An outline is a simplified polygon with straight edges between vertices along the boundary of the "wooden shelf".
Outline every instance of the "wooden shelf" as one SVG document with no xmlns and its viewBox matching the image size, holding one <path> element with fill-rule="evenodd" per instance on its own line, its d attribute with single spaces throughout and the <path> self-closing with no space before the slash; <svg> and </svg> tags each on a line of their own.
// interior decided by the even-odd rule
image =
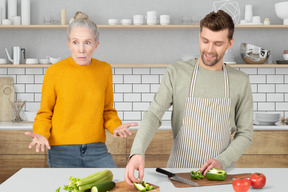
<svg viewBox="0 0 288 192">
<path fill-rule="evenodd" d="M 229 64 L 230 67 L 239 68 L 284 68 L 288 67 L 288 64 Z M 115 67 L 122 68 L 128 67 L 139 68 L 155 68 L 155 67 L 159 68 L 163 67 L 167 67 L 171 64 L 111 64 L 111 66 L 117 68 Z M 0 68 L 45 68 L 51 66 L 50 64 L 36 64 L 32 65 L 24 64 L 16 65 L 8 64 L 2 65 L 4 64 L 0 65 Z"/>
<path fill-rule="evenodd" d="M 199 28 L 199 25 L 99 25 L 97 26 L 101 29 L 188 29 Z M 67 25 L 4 25 L 6 26 L 0 25 L 0 29 L 65 29 L 69 26 Z M 273 29 L 277 28 L 281 29 L 282 28 L 287 28 L 288 30 L 288 25 L 237 25 L 234 27 L 239 28 L 258 28 Z"/>
</svg>

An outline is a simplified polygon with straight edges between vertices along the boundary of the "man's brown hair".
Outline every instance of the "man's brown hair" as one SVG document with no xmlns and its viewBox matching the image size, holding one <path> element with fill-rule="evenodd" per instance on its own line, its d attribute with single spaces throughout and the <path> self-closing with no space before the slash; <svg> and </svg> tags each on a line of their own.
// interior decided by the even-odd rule
<svg viewBox="0 0 288 192">
<path fill-rule="evenodd" d="M 212 31 L 220 31 L 226 29 L 228 29 L 228 38 L 230 41 L 233 37 L 234 29 L 234 23 L 232 17 L 228 14 L 222 10 L 218 10 L 217 12 L 211 12 L 203 18 L 200 22 L 200 32 L 202 32 L 202 28 L 205 27 Z"/>
</svg>

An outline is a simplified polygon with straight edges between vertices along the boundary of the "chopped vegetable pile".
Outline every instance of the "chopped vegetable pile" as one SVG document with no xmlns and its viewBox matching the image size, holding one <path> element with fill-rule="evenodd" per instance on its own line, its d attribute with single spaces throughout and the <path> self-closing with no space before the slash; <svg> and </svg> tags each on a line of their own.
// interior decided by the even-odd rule
<svg viewBox="0 0 288 192">
<path fill-rule="evenodd" d="M 151 185 L 150 185 L 144 181 L 140 182 L 141 181 L 137 182 L 138 183 L 135 182 L 133 183 L 136 188 L 140 191 L 143 192 L 152 190 L 155 188 Z"/>
</svg>

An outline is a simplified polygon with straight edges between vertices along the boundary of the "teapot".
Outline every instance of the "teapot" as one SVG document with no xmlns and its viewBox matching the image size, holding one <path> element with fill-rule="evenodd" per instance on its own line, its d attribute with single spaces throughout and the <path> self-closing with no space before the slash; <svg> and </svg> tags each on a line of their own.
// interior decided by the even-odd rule
<svg viewBox="0 0 288 192">
<path fill-rule="evenodd" d="M 24 58 L 25 60 L 25 49 L 18 46 L 15 46 L 11 48 L 12 52 L 12 58 L 11 58 L 7 49 L 8 48 L 5 48 L 8 59 L 11 64 L 15 64 L 16 65 L 20 64 L 23 60 Z"/>
</svg>

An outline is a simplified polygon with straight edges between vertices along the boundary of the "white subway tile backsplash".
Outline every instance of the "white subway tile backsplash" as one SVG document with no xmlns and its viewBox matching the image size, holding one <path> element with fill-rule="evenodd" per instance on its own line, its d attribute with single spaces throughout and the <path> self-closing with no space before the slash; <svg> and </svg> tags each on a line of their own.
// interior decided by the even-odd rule
<svg viewBox="0 0 288 192">
<path fill-rule="evenodd" d="M 34 75 L 17 75 L 17 83 L 21 84 L 30 83 L 28 84 L 34 83 Z"/>
<path fill-rule="evenodd" d="M 41 100 L 41 95 L 43 94 L 39 93 L 35 93 L 34 97 L 35 101 L 36 102 L 40 102 Z"/>
<path fill-rule="evenodd" d="M 160 84 L 151 84 L 151 93 L 156 93 L 158 90 L 160 86 Z"/>
<path fill-rule="evenodd" d="M 142 119 L 141 116 L 141 112 L 124 112 L 124 119 L 127 120 L 132 120 L 130 121 L 136 120 L 140 121 Z"/>
<path fill-rule="evenodd" d="M 0 68 L 0 74 L 3 75 L 7 75 L 8 73 L 8 68 Z"/>
<path fill-rule="evenodd" d="M 288 75 L 285 75 L 285 83 L 287 83 L 288 85 Z"/>
<path fill-rule="evenodd" d="M 43 83 L 44 75 L 35 75 L 35 83 L 38 84 L 42 84 Z"/>
<path fill-rule="evenodd" d="M 166 111 L 163 116 L 162 119 L 163 120 L 171 120 L 171 116 L 172 112 L 170 111 Z"/>
<path fill-rule="evenodd" d="M 282 75 L 267 75 L 267 83 L 284 83 L 284 76 Z"/>
<path fill-rule="evenodd" d="M 288 92 L 288 84 L 277 84 L 276 87 L 276 92 L 284 92 L 282 93 Z"/>
<path fill-rule="evenodd" d="M 258 87 L 258 92 L 260 93 L 265 92 L 263 93 L 268 92 L 275 92 L 275 84 L 259 84 Z"/>
<path fill-rule="evenodd" d="M 25 68 L 8 68 L 8 74 L 16 74 L 14 75 L 18 74 L 16 75 L 21 74 L 25 74 Z"/>
<path fill-rule="evenodd" d="M 151 74 L 157 74 L 161 75 L 165 74 L 165 73 L 167 69 L 168 68 L 163 68 L 165 67 L 161 68 L 151 68 Z"/>
<path fill-rule="evenodd" d="M 113 74 L 128 74 L 128 75 L 132 74 L 132 68 L 115 68 L 115 73 Z"/>
<path fill-rule="evenodd" d="M 253 102 L 253 110 L 256 111 L 258 110 L 258 103 L 257 102 Z"/>
<path fill-rule="evenodd" d="M 150 102 L 137 102 L 133 103 L 133 111 L 146 111 L 150 105 Z"/>
<path fill-rule="evenodd" d="M 115 92 L 116 93 L 128 92 L 132 93 L 132 84 L 115 84 L 115 90 L 114 88 Z"/>
<path fill-rule="evenodd" d="M 275 68 L 258 68 L 258 74 L 275 74 Z"/>
<path fill-rule="evenodd" d="M 118 110 L 121 111 L 132 111 L 132 103 L 130 102 L 115 102 L 115 108 L 118 112 Z"/>
<path fill-rule="evenodd" d="M 124 93 L 124 101 L 130 101 L 128 102 L 133 101 L 135 101 L 140 102 L 141 100 L 141 94 L 139 93 Z"/>
<path fill-rule="evenodd" d="M 25 91 L 25 84 L 14 84 L 14 92 L 17 93 L 24 93 Z"/>
<path fill-rule="evenodd" d="M 42 92 L 42 84 L 26 84 L 26 92 L 29 93 L 33 92 L 40 93 Z"/>
<path fill-rule="evenodd" d="M 266 75 L 249 75 L 250 84 L 251 83 L 264 83 L 262 84 L 266 83 Z"/>
<path fill-rule="evenodd" d="M 273 103 L 273 101 L 278 102 L 284 102 L 284 94 L 280 94 L 274 93 L 276 94 L 270 93 L 268 94 L 267 95 L 267 100 L 268 102 L 272 101 Z"/>
<path fill-rule="evenodd" d="M 124 101 L 123 97 L 124 99 L 123 94 L 123 93 L 114 93 L 114 102 L 120 102 Z"/>
<path fill-rule="evenodd" d="M 150 68 L 133 68 L 133 74 L 138 74 L 140 75 L 145 74 L 150 74 Z"/>
<path fill-rule="evenodd" d="M 253 101 L 256 102 L 262 101 L 266 101 L 266 94 L 264 93 L 253 93 Z"/>
<path fill-rule="evenodd" d="M 262 103 L 258 102 L 258 111 L 274 111 L 275 109 L 275 103 L 268 102 L 264 103 L 260 102 Z"/>
<path fill-rule="evenodd" d="M 248 75 L 258 74 L 257 73 L 257 68 L 240 68 L 240 70 Z"/>
<path fill-rule="evenodd" d="M 258 85 L 256 84 L 250 84 L 252 93 L 257 93 L 258 91 Z"/>
<path fill-rule="evenodd" d="M 142 75 L 142 83 L 149 83 L 154 84 L 155 83 L 159 83 L 159 76 L 157 75 Z"/>
<path fill-rule="evenodd" d="M 153 100 L 155 93 L 143 93 L 142 96 L 142 101 L 146 101 L 150 102 L 153 101 Z"/>
<path fill-rule="evenodd" d="M 17 93 L 17 100 L 21 100 L 24 101 L 24 100 L 28 102 L 29 101 L 33 102 L 34 100 L 34 94 L 32 93 L 27 94 L 29 93 Z"/>
<path fill-rule="evenodd" d="M 117 111 L 118 116 L 122 122 L 124 119 L 124 117 L 123 113 L 125 112 L 121 111 Z"/>
<path fill-rule="evenodd" d="M 133 84 L 133 92 L 135 93 L 150 92 L 150 88 L 149 84 Z"/>
<path fill-rule="evenodd" d="M 129 83 L 141 83 L 141 75 L 124 75 L 124 84 Z"/>
<path fill-rule="evenodd" d="M 123 75 L 113 75 L 113 83 L 116 84 L 114 83 L 118 84 L 122 83 L 123 85 L 123 78 L 124 80 Z"/>
<path fill-rule="evenodd" d="M 288 93 L 285 93 L 285 101 L 288 102 Z M 287 109 L 287 111 L 288 111 L 288 110 Z"/>
<path fill-rule="evenodd" d="M 284 68 L 276 68 L 276 74 L 280 74 L 287 75 L 288 73 L 288 68 L 286 67 Z"/>
<path fill-rule="evenodd" d="M 288 109 L 288 103 L 287 102 L 285 103 L 276 103 L 276 111 L 287 111 Z"/>
<path fill-rule="evenodd" d="M 27 111 L 31 111 L 35 112 L 39 111 L 40 107 L 40 102 L 36 102 L 32 103 L 30 102 L 26 102 L 25 106 L 25 110 Z"/>
<path fill-rule="evenodd" d="M 43 68 L 26 68 L 26 74 L 43 74 Z"/>
</svg>

